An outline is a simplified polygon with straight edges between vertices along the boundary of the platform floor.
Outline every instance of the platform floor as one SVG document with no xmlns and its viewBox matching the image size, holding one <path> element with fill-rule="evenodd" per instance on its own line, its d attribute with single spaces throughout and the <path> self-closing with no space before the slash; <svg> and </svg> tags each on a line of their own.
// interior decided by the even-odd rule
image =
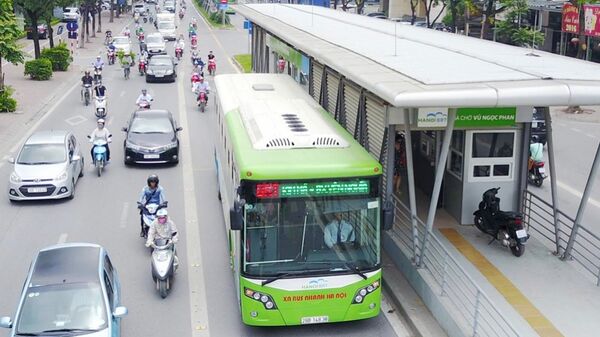
<svg viewBox="0 0 600 337">
<path fill-rule="evenodd" d="M 552 254 L 552 249 L 544 245 L 536 239 L 535 232 L 527 243 L 524 255 L 518 258 L 512 255 L 509 249 L 496 242 L 489 244 L 489 236 L 481 232 L 475 226 L 461 226 L 444 209 L 437 209 L 434 225 L 434 232 L 473 278 L 496 304 L 498 309 L 518 327 L 523 336 L 542 336 L 595 337 L 600 336 L 600 289 L 590 277 L 582 272 L 571 262 L 561 260 Z M 422 220 L 426 220 L 428 200 L 422 193 L 417 193 L 418 215 Z M 407 202 L 405 194 L 401 193 L 402 202 Z"/>
</svg>

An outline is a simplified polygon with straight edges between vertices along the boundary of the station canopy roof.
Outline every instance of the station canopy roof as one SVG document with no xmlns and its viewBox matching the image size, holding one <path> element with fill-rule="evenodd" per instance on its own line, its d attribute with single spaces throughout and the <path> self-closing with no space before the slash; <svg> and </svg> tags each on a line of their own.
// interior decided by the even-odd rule
<svg viewBox="0 0 600 337">
<path fill-rule="evenodd" d="M 600 65 L 595 63 L 535 50 L 512 46 L 456 34 L 437 31 L 315 6 L 272 4 L 247 4 L 236 6 L 236 11 L 275 36 L 319 62 L 325 64 L 395 106 L 400 107 L 470 107 L 584 105 L 600 105 Z"/>
</svg>

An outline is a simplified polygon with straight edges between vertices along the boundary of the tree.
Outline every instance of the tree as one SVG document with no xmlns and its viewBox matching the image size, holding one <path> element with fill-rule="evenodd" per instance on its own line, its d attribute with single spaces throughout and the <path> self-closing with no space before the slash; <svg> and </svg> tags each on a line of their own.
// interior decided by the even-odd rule
<svg viewBox="0 0 600 337">
<path fill-rule="evenodd" d="M 416 20 L 416 11 L 420 0 L 410 0 L 411 14 L 411 25 L 414 25 Z"/>
<path fill-rule="evenodd" d="M 422 0 L 423 3 L 425 8 L 426 20 L 427 26 L 428 28 L 432 28 L 443 12 L 447 5 L 448 0 Z M 442 7 L 441 9 L 438 13 L 432 20 L 431 16 L 432 14 L 432 10 L 434 6 L 437 7 L 441 5 Z M 411 2 L 411 6 L 412 8 L 412 4 Z"/>
<path fill-rule="evenodd" d="M 528 11 L 528 5 L 526 0 L 501 0 L 502 5 L 506 8 L 506 12 L 505 19 L 496 21 L 495 24 L 497 31 L 499 41 L 505 43 L 520 46 L 529 46 L 534 47 L 544 42 L 544 34 L 535 30 L 535 28 L 524 26 L 522 22 L 522 17 L 527 15 Z"/>
<path fill-rule="evenodd" d="M 54 2 L 52 1 L 28 0 L 14 0 L 15 5 L 21 8 L 26 17 L 31 27 L 33 34 L 32 33 L 34 48 L 34 54 L 36 59 L 39 58 L 40 54 L 39 38 L 37 33 L 37 29 L 40 19 L 44 17 L 48 11 L 52 10 Z"/>
<path fill-rule="evenodd" d="M 13 9 L 12 0 L 0 0 L 0 92 L 4 91 L 4 75 L 2 67 L 2 62 L 5 60 L 13 64 L 24 63 L 24 57 L 20 48 L 17 44 L 17 41 L 22 31 L 17 24 Z"/>
<path fill-rule="evenodd" d="M 98 17 L 98 27 L 97 32 L 101 33 L 102 32 L 101 23 L 101 15 L 102 9 L 101 4 L 102 6 L 102 0 L 97 0 L 96 6 L 96 10 Z"/>
</svg>

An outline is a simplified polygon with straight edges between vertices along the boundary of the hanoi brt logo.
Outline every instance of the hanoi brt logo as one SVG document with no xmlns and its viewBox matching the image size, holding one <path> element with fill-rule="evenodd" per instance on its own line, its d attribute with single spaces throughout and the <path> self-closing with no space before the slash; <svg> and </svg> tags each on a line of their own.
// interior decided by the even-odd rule
<svg viewBox="0 0 600 337">
<path fill-rule="evenodd" d="M 303 289 L 320 289 L 327 288 L 328 284 L 327 280 L 323 278 L 318 278 L 320 279 L 313 279 L 309 280 L 300 287 Z"/>
<path fill-rule="evenodd" d="M 418 108 L 417 127 L 445 127 L 448 122 L 448 108 Z"/>
</svg>

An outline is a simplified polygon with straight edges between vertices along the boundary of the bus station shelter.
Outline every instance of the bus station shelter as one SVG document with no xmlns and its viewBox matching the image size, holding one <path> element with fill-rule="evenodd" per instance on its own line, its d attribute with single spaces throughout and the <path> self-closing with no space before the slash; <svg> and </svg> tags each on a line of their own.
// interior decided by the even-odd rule
<svg viewBox="0 0 600 337">
<path fill-rule="evenodd" d="M 526 320 L 521 325 L 503 312 L 477 282 L 466 272 L 462 262 L 453 258 L 445 248 L 452 236 L 448 230 L 462 229 L 473 224 L 473 215 L 484 191 L 492 187 L 500 187 L 501 209 L 520 211 L 525 203 L 531 124 L 534 108 L 546 112 L 547 142 L 553 200 L 557 196 L 551 121 L 549 106 L 600 105 L 600 65 L 549 53 L 357 15 L 315 6 L 272 4 L 247 4 L 236 6 L 236 11 L 249 21 L 253 72 L 284 72 L 291 76 L 383 165 L 382 197 L 388 210 L 394 213 L 394 222 L 383 235 L 384 248 L 404 273 L 449 335 L 513 336 L 542 335 L 543 328 Z M 402 135 L 407 168 L 401 172 L 400 191 L 393 185 L 395 142 Z M 508 253 L 493 245 L 489 248 Z"/>
</svg>

